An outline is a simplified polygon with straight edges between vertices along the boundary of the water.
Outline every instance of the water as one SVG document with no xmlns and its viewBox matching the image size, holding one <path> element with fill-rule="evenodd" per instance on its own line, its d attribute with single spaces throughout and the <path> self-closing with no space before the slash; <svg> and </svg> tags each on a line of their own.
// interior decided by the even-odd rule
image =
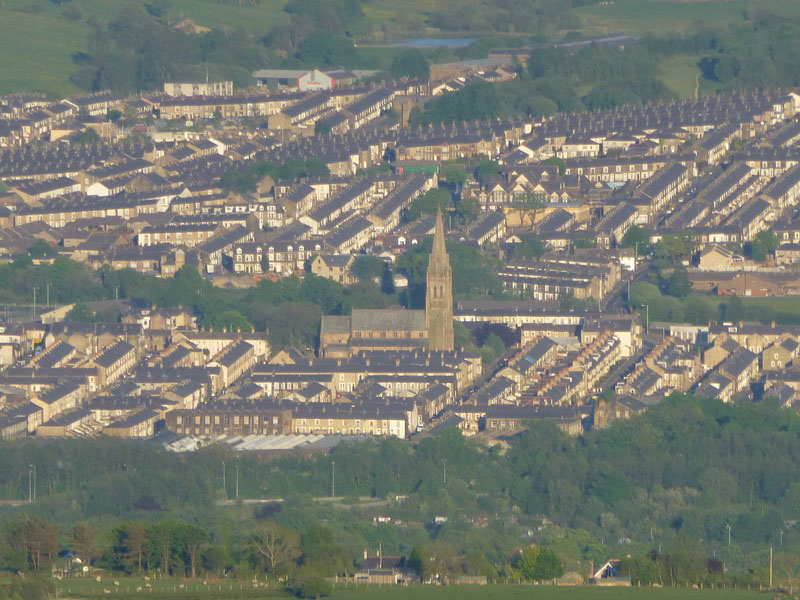
<svg viewBox="0 0 800 600">
<path fill-rule="evenodd" d="M 420 48 L 459 48 L 468 46 L 476 40 L 476 38 L 415 38 L 413 39 L 401 40 L 389 43 L 388 46 L 393 47 Z"/>
</svg>

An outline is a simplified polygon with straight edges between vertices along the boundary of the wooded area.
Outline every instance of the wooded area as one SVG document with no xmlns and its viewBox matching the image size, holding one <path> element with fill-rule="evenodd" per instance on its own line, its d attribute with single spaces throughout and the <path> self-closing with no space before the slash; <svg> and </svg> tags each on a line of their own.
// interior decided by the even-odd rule
<svg viewBox="0 0 800 600">
<path fill-rule="evenodd" d="M 360 561 L 365 547 L 427 565 L 432 559 L 441 572 L 479 574 L 503 578 L 545 578 L 560 569 L 584 571 L 612 556 L 631 555 L 624 567 L 635 581 L 671 584 L 726 582 L 765 583 L 768 545 L 791 560 L 800 561 L 800 536 L 792 524 L 800 509 L 800 485 L 795 481 L 800 450 L 800 417 L 790 411 L 763 405 L 738 406 L 676 394 L 642 416 L 569 439 L 554 426 L 539 423 L 511 439 L 507 450 L 473 444 L 453 429 L 413 446 L 393 438 L 340 444 L 329 455 L 291 456 L 270 460 L 254 454 L 234 454 L 218 445 L 185 455 L 172 454 L 152 443 L 123 442 L 107 439 L 0 445 L 0 495 L 13 499 L 28 497 L 29 465 L 36 464 L 38 499 L 32 504 L 3 512 L 1 566 L 8 570 L 45 568 L 62 547 L 81 552 L 108 569 L 131 572 L 154 568 L 180 576 L 233 569 L 234 574 L 310 572 L 322 575 L 351 572 Z M 233 472 L 237 472 L 240 498 L 283 498 L 283 502 L 221 508 L 215 502 L 236 496 Z M 533 542 L 548 552 L 509 561 L 512 552 Z M 312 500 L 330 497 L 333 468 L 340 505 Z M 385 501 L 359 506 L 358 496 Z M 377 514 L 392 521 L 372 524 Z M 229 473 L 223 489 L 223 463 Z"/>
</svg>

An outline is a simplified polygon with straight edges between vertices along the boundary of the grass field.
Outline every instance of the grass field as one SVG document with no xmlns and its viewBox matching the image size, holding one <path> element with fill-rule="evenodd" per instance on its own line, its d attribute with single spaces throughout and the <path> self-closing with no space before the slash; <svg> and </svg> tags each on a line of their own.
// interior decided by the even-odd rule
<svg viewBox="0 0 800 600">
<path fill-rule="evenodd" d="M 686 599 L 709 600 L 746 600 L 768 597 L 764 594 L 751 591 L 638 588 L 622 589 L 579 587 L 567 587 L 557 588 L 546 586 L 518 585 L 468 586 L 431 586 L 415 585 L 411 587 L 337 584 L 332 597 L 336 600 L 403 600 L 411 598 L 415 600 L 482 600 L 489 598 L 500 600 L 519 600 L 531 598 L 549 600 L 678 600 Z M 114 579 L 110 577 L 98 582 L 91 578 L 67 580 L 58 584 L 60 598 L 89 599 L 108 597 L 124 600 L 146 597 L 152 600 L 232 600 L 240 598 L 289 598 L 289 594 L 284 588 L 235 582 L 211 583 L 204 585 L 202 581 L 152 580 L 150 593 L 143 578 L 118 578 L 119 586 L 113 586 Z"/>
<path fill-rule="evenodd" d="M 64 5 L 78 8 L 84 17 L 79 21 L 70 21 L 62 16 L 63 8 L 51 2 L 39 2 L 42 11 L 36 14 L 24 11 L 33 4 L 33 0 L 4 0 L 0 15 L 0 53 L 4 66 L 0 73 L 0 94 L 23 90 L 46 92 L 55 96 L 64 96 L 77 91 L 68 78 L 78 70 L 71 57 L 74 53 L 85 49 L 91 29 L 86 21 L 89 16 L 102 22 L 113 19 L 124 5 L 135 3 L 143 5 L 152 0 L 74 0 Z M 194 19 L 197 24 L 209 27 L 240 27 L 256 33 L 265 34 L 272 26 L 285 21 L 286 15 L 282 10 L 286 0 L 263 0 L 256 6 L 239 6 L 234 3 L 221 3 L 217 0 L 171 0 L 171 18 L 182 15 Z"/>
<path fill-rule="evenodd" d="M 695 56 L 679 56 L 662 61 L 659 65 L 661 71 L 659 78 L 667 87 L 681 98 L 694 98 L 695 94 L 697 78 L 700 76 L 700 70 L 697 65 L 699 57 Z"/>
<path fill-rule="evenodd" d="M 452 585 L 443 587 L 425 586 L 417 586 L 410 588 L 383 588 L 367 587 L 340 589 L 333 594 L 334 600 L 403 600 L 412 598 L 416 600 L 482 600 L 490 598 L 494 600 L 521 600 L 525 599 L 546 600 L 681 600 L 685 599 L 710 600 L 745 600 L 769 597 L 757 592 L 742 592 L 730 590 L 711 591 L 707 590 L 640 588 L 621 589 L 617 588 L 567 587 L 556 588 L 547 586 L 515 585 L 469 586 Z"/>
<path fill-rule="evenodd" d="M 576 10 L 582 20 L 584 31 L 598 33 L 621 32 L 633 35 L 689 32 L 708 26 L 720 26 L 742 20 L 744 11 L 755 8 L 772 10 L 788 16 L 800 16 L 800 4 L 795 0 L 702 0 L 691 2 L 682 2 L 674 0 L 615 0 L 610 4 L 589 5 Z"/>
</svg>

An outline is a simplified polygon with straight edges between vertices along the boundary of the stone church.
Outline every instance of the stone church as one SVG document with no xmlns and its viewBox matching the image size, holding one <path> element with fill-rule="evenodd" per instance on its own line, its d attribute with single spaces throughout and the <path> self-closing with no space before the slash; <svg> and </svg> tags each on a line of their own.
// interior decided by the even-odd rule
<svg viewBox="0 0 800 600">
<path fill-rule="evenodd" d="M 445 243 L 443 220 L 440 209 L 437 213 L 433 244 L 427 273 L 426 310 L 408 310 L 400 308 L 378 309 L 353 309 L 351 316 L 327 315 L 322 317 L 319 353 L 321 357 L 349 357 L 366 350 L 417 350 L 454 351 L 452 271 Z"/>
</svg>

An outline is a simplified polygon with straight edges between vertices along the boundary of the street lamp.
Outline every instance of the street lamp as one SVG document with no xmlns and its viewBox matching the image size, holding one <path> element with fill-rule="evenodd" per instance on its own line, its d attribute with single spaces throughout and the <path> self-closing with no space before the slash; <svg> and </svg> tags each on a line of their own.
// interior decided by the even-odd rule
<svg viewBox="0 0 800 600">
<path fill-rule="evenodd" d="M 36 498 L 36 469 L 34 464 L 29 464 L 29 503 L 32 503 Z"/>
</svg>

